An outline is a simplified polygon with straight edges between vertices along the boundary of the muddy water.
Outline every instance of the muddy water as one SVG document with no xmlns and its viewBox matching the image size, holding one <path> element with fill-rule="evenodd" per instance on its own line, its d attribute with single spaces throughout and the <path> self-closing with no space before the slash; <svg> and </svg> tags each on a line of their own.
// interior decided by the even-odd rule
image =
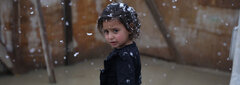
<svg viewBox="0 0 240 85">
<path fill-rule="evenodd" d="M 230 73 L 225 72 L 221 72 L 221 71 L 195 67 L 180 65 L 173 63 L 171 63 L 154 58 L 150 57 L 142 56 L 142 77 L 143 77 L 142 81 L 143 81 L 142 85 L 229 85 L 230 75 Z M 68 66 L 62 66 L 55 68 L 56 77 L 57 81 L 57 84 L 49 84 L 47 75 L 46 70 L 38 70 L 30 72 L 26 74 L 13 76 L 0 76 L 0 85 L 99 85 L 99 69 L 103 67 L 103 63 L 104 58 L 97 58 L 93 59 L 85 60 L 77 64 Z"/>
</svg>

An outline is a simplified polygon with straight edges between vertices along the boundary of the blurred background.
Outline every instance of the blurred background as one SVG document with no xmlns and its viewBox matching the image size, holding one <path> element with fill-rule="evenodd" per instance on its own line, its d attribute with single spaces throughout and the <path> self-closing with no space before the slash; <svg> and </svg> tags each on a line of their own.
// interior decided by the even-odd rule
<svg viewBox="0 0 240 85">
<path fill-rule="evenodd" d="M 231 39 L 233 30 L 238 24 L 240 0 L 40 0 L 40 8 L 38 8 L 38 0 L 0 0 L 0 85 L 46 85 L 51 84 L 51 77 L 48 76 L 46 63 L 48 63 L 54 77 L 57 85 L 99 85 L 99 69 L 103 68 L 103 60 L 111 51 L 111 47 L 106 44 L 104 39 L 96 28 L 97 19 L 106 5 L 112 2 L 123 2 L 134 8 L 137 12 L 142 25 L 140 37 L 136 41 L 138 47 L 141 55 L 142 63 L 142 69 L 143 81 L 142 85 L 229 85 L 232 69 L 233 60 L 230 56 Z"/>
</svg>

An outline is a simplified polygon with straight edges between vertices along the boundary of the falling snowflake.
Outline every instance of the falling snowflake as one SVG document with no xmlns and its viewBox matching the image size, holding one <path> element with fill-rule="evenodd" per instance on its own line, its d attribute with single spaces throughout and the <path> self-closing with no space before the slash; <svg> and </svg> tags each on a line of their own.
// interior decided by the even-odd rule
<svg viewBox="0 0 240 85">
<path fill-rule="evenodd" d="M 133 56 L 133 54 L 134 53 L 130 52 L 130 55 Z"/>
<path fill-rule="evenodd" d="M 128 79 L 126 79 L 126 83 L 130 83 L 130 80 Z"/>
<path fill-rule="evenodd" d="M 78 54 L 79 56 L 79 52 L 76 52 L 74 55 L 75 58 Z"/>
<path fill-rule="evenodd" d="M 148 46 L 147 44 L 146 48 L 150 48 L 149 44 Z"/>
<path fill-rule="evenodd" d="M 174 64 L 172 67 L 171 65 L 171 69 L 175 69 L 175 68 Z"/>
<path fill-rule="evenodd" d="M 39 54 L 41 51 L 41 49 L 38 49 Z"/>
<path fill-rule="evenodd" d="M 61 43 L 63 43 L 63 40 L 58 41 Z"/>
<path fill-rule="evenodd" d="M 218 61 L 218 65 L 219 64 L 223 61 Z"/>
<path fill-rule="evenodd" d="M 41 74 L 37 77 L 42 78 L 42 75 Z"/>
<path fill-rule="evenodd" d="M 230 57 L 228 57 L 227 60 L 228 62 L 230 59 Z"/>
<path fill-rule="evenodd" d="M 123 52 L 123 56 L 124 56 L 128 54 L 127 52 Z"/>
<path fill-rule="evenodd" d="M 172 28 L 175 30 L 177 30 L 177 27 Z"/>
<path fill-rule="evenodd" d="M 166 3 L 162 3 L 162 6 L 166 6 Z"/>
<path fill-rule="evenodd" d="M 69 22 L 67 20 L 65 24 L 67 26 L 69 26 Z"/>
<path fill-rule="evenodd" d="M 108 17 L 112 17 L 112 13 L 111 12 L 108 16 L 107 14 Z"/>
<path fill-rule="evenodd" d="M 146 16 L 146 13 L 143 13 L 143 16 Z"/>
<path fill-rule="evenodd" d="M 223 46 L 227 46 L 227 43 L 225 42 L 224 41 Z"/>
<path fill-rule="evenodd" d="M 70 1 L 69 6 L 72 6 L 72 2 L 71 3 Z"/>
<path fill-rule="evenodd" d="M 31 48 L 29 51 L 30 53 L 34 53 L 35 52 L 35 48 Z"/>
<path fill-rule="evenodd" d="M 10 57 L 7 55 L 4 57 L 7 59 Z"/>
<path fill-rule="evenodd" d="M 132 65 L 128 64 L 128 67 L 131 68 L 131 66 Z"/>
<path fill-rule="evenodd" d="M 177 2 L 177 0 L 172 0 L 173 3 Z"/>
<path fill-rule="evenodd" d="M 221 56 L 221 52 L 217 52 L 217 55 L 220 56 Z"/>
<path fill-rule="evenodd" d="M 94 65 L 94 62 L 89 63 L 92 65 Z"/>
<path fill-rule="evenodd" d="M 197 10 L 199 8 L 195 6 L 194 9 Z"/>
<path fill-rule="evenodd" d="M 33 62 L 36 62 L 36 59 L 34 57 Z"/>
<path fill-rule="evenodd" d="M 171 7 L 175 9 L 176 7 L 177 6 L 173 6 Z"/>
<path fill-rule="evenodd" d="M 92 33 L 85 33 L 89 36 L 92 36 L 94 34 Z"/>
<path fill-rule="evenodd" d="M 30 15 L 33 15 L 34 13 L 34 11 L 32 11 L 31 10 Z"/>
<path fill-rule="evenodd" d="M 68 73 L 70 71 L 66 70 L 65 69 L 65 73 Z"/>
<path fill-rule="evenodd" d="M 56 64 L 58 64 L 58 61 L 56 60 L 53 62 Z"/>
<path fill-rule="evenodd" d="M 22 33 L 20 29 L 18 32 L 20 35 Z"/>
<path fill-rule="evenodd" d="M 167 77 L 167 74 L 165 73 L 164 72 L 163 77 Z"/>
<path fill-rule="evenodd" d="M 64 2 L 61 2 L 62 5 L 64 5 Z"/>
<path fill-rule="evenodd" d="M 227 23 L 224 24 L 227 26 L 229 26 L 229 24 Z"/>
<path fill-rule="evenodd" d="M 148 64 L 145 64 L 145 66 L 148 66 Z"/>
<path fill-rule="evenodd" d="M 152 82 L 152 79 L 149 79 L 149 82 Z"/>
<path fill-rule="evenodd" d="M 170 34 L 167 34 L 167 38 L 171 37 L 170 36 Z"/>
<path fill-rule="evenodd" d="M 13 59 L 12 62 L 15 62 L 15 59 Z"/>
<path fill-rule="evenodd" d="M 62 17 L 61 19 L 63 22 L 64 18 L 64 17 Z"/>
</svg>

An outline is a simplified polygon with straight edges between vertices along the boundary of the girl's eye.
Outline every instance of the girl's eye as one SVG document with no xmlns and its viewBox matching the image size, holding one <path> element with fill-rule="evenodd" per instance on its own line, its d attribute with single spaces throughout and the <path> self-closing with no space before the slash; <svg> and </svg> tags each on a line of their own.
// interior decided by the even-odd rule
<svg viewBox="0 0 240 85">
<path fill-rule="evenodd" d="M 106 34 L 108 33 L 108 30 L 104 30 L 103 33 Z"/>
<path fill-rule="evenodd" d="M 120 30 L 114 29 L 113 32 L 116 33 Z"/>
</svg>

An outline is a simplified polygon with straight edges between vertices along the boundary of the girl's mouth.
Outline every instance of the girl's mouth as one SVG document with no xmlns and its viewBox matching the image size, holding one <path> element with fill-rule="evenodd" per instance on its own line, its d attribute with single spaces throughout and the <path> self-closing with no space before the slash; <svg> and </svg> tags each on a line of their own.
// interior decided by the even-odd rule
<svg viewBox="0 0 240 85">
<path fill-rule="evenodd" d="M 118 43 L 116 42 L 110 42 L 111 45 L 114 46 Z"/>
</svg>

